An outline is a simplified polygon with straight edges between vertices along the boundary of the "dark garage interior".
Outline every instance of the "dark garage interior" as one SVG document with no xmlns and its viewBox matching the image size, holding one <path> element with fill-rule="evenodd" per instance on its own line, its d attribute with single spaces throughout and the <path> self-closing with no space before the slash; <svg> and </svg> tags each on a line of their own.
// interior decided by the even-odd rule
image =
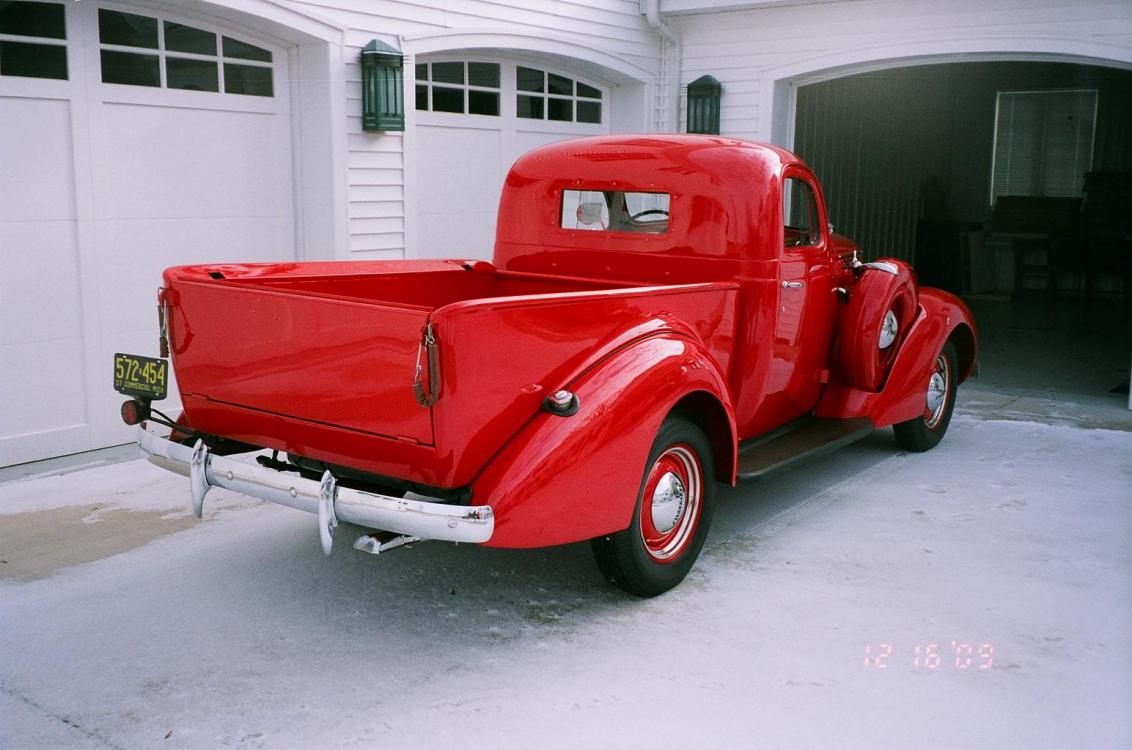
<svg viewBox="0 0 1132 750">
<path fill-rule="evenodd" d="M 980 382 L 1024 393 L 1043 393 L 1061 399 L 1095 398 L 1099 406 L 1128 407 L 1129 361 L 1132 356 L 1132 71 L 1074 63 L 1005 61 L 948 63 L 886 69 L 800 86 L 797 97 L 795 150 L 815 169 L 825 188 L 834 229 L 859 241 L 865 258 L 900 257 L 913 261 L 923 284 L 945 288 L 961 295 L 974 310 L 982 337 Z"/>
</svg>

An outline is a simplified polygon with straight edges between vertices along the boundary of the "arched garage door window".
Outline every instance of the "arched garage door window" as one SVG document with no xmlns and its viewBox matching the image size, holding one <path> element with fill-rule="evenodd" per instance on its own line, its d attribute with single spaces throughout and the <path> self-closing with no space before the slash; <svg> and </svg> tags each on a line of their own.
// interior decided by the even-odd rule
<svg viewBox="0 0 1132 750">
<path fill-rule="evenodd" d="M 256 45 L 213 31 L 169 20 L 111 9 L 103 8 L 98 10 L 98 30 L 100 51 L 101 79 L 105 83 L 268 97 L 274 94 L 272 52 Z"/>
<path fill-rule="evenodd" d="M 513 116 L 525 120 L 601 125 L 603 121 L 603 102 L 606 96 L 600 87 L 563 73 L 517 64 L 468 60 L 440 60 L 433 62 L 421 62 L 416 65 L 416 110 L 497 117 L 510 115 L 510 108 L 501 106 L 501 101 L 514 102 Z"/>
<path fill-rule="evenodd" d="M 517 95 L 517 117 L 528 119 L 601 124 L 602 92 L 597 88 L 556 73 L 518 65 L 516 73 Z"/>
<path fill-rule="evenodd" d="M 443 61 L 416 64 L 416 110 L 491 116 L 498 116 L 500 112 L 500 64 L 492 62 Z"/>
</svg>

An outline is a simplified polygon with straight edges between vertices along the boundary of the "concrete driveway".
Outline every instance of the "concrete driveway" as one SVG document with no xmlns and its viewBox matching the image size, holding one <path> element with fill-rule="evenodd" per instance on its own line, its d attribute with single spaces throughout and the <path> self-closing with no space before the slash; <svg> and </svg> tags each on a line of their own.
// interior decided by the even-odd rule
<svg viewBox="0 0 1132 750">
<path fill-rule="evenodd" d="M 334 556 L 322 556 L 312 516 L 213 490 L 203 523 L 187 516 L 187 481 L 138 461 L 12 477 L 0 485 L 0 730 L 4 747 L 373 747 L 381 745 L 493 747 L 1127 747 L 1132 746 L 1132 436 L 1126 416 L 1100 407 L 1062 410 L 964 386 L 949 436 L 937 450 L 919 455 L 900 453 L 887 429 L 835 455 L 721 494 L 711 537 L 694 572 L 680 588 L 654 600 L 629 599 L 600 580 L 586 545 L 514 552 L 429 542 L 374 558 L 350 550 L 351 528 L 339 528 Z"/>
</svg>

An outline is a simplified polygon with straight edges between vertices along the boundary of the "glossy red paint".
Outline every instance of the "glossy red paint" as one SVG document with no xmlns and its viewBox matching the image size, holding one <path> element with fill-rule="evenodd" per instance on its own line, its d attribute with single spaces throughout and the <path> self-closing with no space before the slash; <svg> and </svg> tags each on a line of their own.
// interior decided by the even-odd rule
<svg viewBox="0 0 1132 750">
<path fill-rule="evenodd" d="M 538 149 L 516 161 L 502 192 L 494 262 L 432 261 L 201 265 L 168 269 L 164 275 L 173 359 L 189 425 L 196 430 L 388 477 L 446 489 L 470 487 L 476 503 L 490 503 L 496 516 L 491 546 L 532 547 L 582 540 L 628 528 L 656 432 L 674 405 L 689 404 L 712 442 L 719 479 L 734 482 L 737 444 L 810 412 L 832 417 L 869 416 L 879 427 L 921 414 L 934 357 L 950 335 L 961 338 L 961 378 L 974 363 L 974 325 L 963 303 L 940 291 L 920 289 L 916 320 L 901 341 L 878 393 L 846 383 L 836 360 L 841 289 L 853 295 L 860 271 L 853 268 L 854 243 L 829 233 L 826 204 L 815 175 L 794 155 L 776 147 L 716 137 L 656 135 L 578 139 Z M 668 225 L 664 232 L 591 231 L 561 228 L 563 190 L 668 194 Z M 784 186 L 789 178 L 805 184 L 813 195 L 812 234 L 791 231 L 791 246 L 784 241 Z M 578 412 L 566 418 L 541 410 L 546 396 L 563 387 L 578 395 Z M 432 407 L 419 405 L 411 387 L 419 362 L 426 385 L 440 396 Z M 420 345 L 426 326 L 436 338 L 437 370 L 431 373 Z"/>
<path fill-rule="evenodd" d="M 549 274 L 608 278 L 640 283 L 671 283 L 726 280 L 740 282 L 740 304 L 746 325 L 740 326 L 729 375 L 741 437 L 759 435 L 811 410 L 822 386 L 821 372 L 827 365 L 835 304 L 833 289 L 851 282 L 840 257 L 856 248 L 849 240 L 829 236 L 826 205 L 816 177 L 796 155 L 778 147 L 719 137 L 657 135 L 590 138 L 559 143 L 532 151 L 517 161 L 507 179 L 501 200 L 494 261 L 502 268 Z M 559 227 L 560 192 L 569 189 L 663 192 L 671 195 L 669 230 L 662 235 L 578 231 Z M 810 184 L 817 206 L 817 241 L 806 247 L 784 249 L 782 182 L 790 176 Z M 803 292 L 782 284 L 802 282 Z"/>
<path fill-rule="evenodd" d="M 342 264 L 326 274 L 325 264 L 299 264 L 276 270 L 262 266 L 184 267 L 166 271 L 173 358 L 187 413 L 194 429 L 324 461 L 435 486 L 458 487 L 469 484 L 488 459 L 537 411 L 543 399 L 600 359 L 636 338 L 666 328 L 687 329 L 704 342 L 714 360 L 726 368 L 736 327 L 736 284 L 727 282 L 610 288 L 606 283 L 500 272 L 486 262 L 468 268 L 434 263 L 417 272 L 413 264 Z M 429 410 L 417 404 L 411 388 L 423 326 L 431 323 L 440 348 L 440 400 Z"/>
<path fill-rule="evenodd" d="M 863 390 L 879 391 L 900 347 L 918 313 L 916 279 L 911 267 L 901 260 L 885 258 L 877 262 L 886 269 L 866 267 L 854 286 L 854 293 L 839 318 L 837 364 L 842 381 Z M 880 347 L 881 329 L 890 310 L 896 319 L 897 335 L 888 347 Z"/>
<path fill-rule="evenodd" d="M 737 323 L 735 284 L 719 283 L 635 288 L 543 297 L 484 300 L 448 306 L 432 315 L 441 346 L 444 396 L 432 409 L 438 461 L 450 468 L 451 483 L 458 485 L 469 482 L 503 443 L 529 421 L 547 395 L 561 388 L 568 388 L 580 375 L 640 337 L 660 330 L 683 331 L 702 343 L 706 356 L 722 371 L 728 366 Z M 680 380 L 664 385 L 665 393 L 682 394 Z M 477 347 L 463 342 L 484 341 Z"/>
<path fill-rule="evenodd" d="M 936 357 L 948 339 L 969 334 L 972 347 L 977 336 L 973 317 L 964 303 L 953 295 L 944 291 L 926 287 L 919 290 L 919 314 L 900 349 L 882 390 L 878 393 L 861 390 L 842 383 L 831 383 L 815 410 L 818 416 L 840 418 L 868 416 L 878 428 L 914 418 L 924 411 L 927 388 Z M 977 351 L 973 348 L 961 356 L 958 382 L 963 382 L 973 371 Z"/>
<path fill-rule="evenodd" d="M 729 418 L 727 439 L 733 452 L 737 446 L 725 379 L 702 344 L 674 332 L 660 332 L 616 352 L 569 384 L 581 404 L 575 416 L 563 418 L 542 411 L 516 436 L 509 441 L 473 484 L 474 497 L 490 498 L 496 514 L 496 530 L 488 546 L 529 547 L 580 541 L 626 528 L 629 524 L 654 438 L 668 412 L 688 393 L 705 393 L 719 402 Z M 733 482 L 733 475 L 716 478 Z"/>
<path fill-rule="evenodd" d="M 734 278 L 706 260 L 776 261 L 781 244 L 781 175 L 788 164 L 804 166 L 794 154 L 776 147 L 723 138 L 660 135 L 656 136 L 612 136 L 566 141 L 533 150 L 516 161 L 506 180 L 500 202 L 495 252 L 496 265 L 510 270 L 673 283 Z M 659 235 L 584 231 L 560 228 L 558 219 L 563 189 L 638 191 L 666 193 L 671 197 L 669 231 Z"/>
</svg>

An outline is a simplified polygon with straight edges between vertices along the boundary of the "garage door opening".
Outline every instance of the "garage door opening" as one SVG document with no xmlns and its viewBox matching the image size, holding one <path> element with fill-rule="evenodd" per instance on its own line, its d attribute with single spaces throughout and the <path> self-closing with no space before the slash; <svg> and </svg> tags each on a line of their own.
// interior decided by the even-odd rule
<svg viewBox="0 0 1132 750">
<path fill-rule="evenodd" d="M 1069 63 L 1008 61 L 935 64 L 881 70 L 798 87 L 793 149 L 815 169 L 826 190 L 835 229 L 859 241 L 866 259 L 892 255 L 913 261 L 924 284 L 957 292 L 972 306 L 981 330 L 981 383 L 1022 392 L 1094 397 L 1127 406 L 1132 345 L 1132 71 Z"/>
</svg>

